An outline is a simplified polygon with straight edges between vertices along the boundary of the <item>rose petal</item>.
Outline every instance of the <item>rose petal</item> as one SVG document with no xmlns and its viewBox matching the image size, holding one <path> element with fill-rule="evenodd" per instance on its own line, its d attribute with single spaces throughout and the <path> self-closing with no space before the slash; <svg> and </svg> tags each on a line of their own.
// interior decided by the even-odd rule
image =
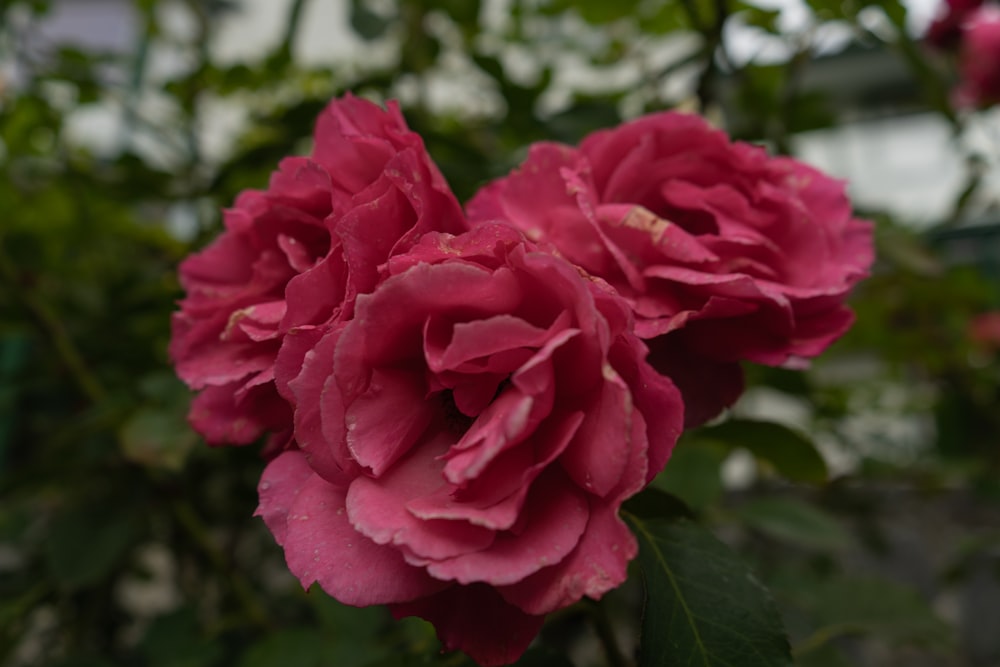
<svg viewBox="0 0 1000 667">
<path fill-rule="evenodd" d="M 311 475 L 302 484 L 288 512 L 283 545 L 288 566 L 306 589 L 315 581 L 328 593 L 345 604 L 358 606 L 405 602 L 429 595 L 441 590 L 444 584 L 431 578 L 421 569 L 406 564 L 398 550 L 378 545 L 356 531 L 349 523 L 345 503 L 345 492 L 316 475 Z"/>
<path fill-rule="evenodd" d="M 351 485 L 347 495 L 347 504 L 350 522 L 354 527 L 377 543 L 406 547 L 419 557 L 431 559 L 445 559 L 487 548 L 494 540 L 494 531 L 459 520 L 420 519 L 406 508 L 412 499 L 434 494 L 438 490 L 448 486 L 442 477 L 440 457 L 450 445 L 454 437 L 444 429 L 419 446 L 382 476 L 376 479 L 360 475 Z"/>
<path fill-rule="evenodd" d="M 544 614 L 566 607 L 586 596 L 597 599 L 626 580 L 628 564 L 637 553 L 637 544 L 633 535 L 617 515 L 615 510 L 604 505 L 597 499 L 592 499 L 588 524 L 577 547 L 562 561 L 510 585 L 497 589 L 503 598 L 529 614 Z"/>
<path fill-rule="evenodd" d="M 427 570 L 433 577 L 452 580 L 465 584 L 479 581 L 496 585 L 512 584 L 545 567 L 561 561 L 574 549 L 586 527 L 589 510 L 585 495 L 562 473 L 550 466 L 534 483 L 522 513 L 526 520 L 523 531 L 516 535 L 511 532 L 499 534 L 490 548 L 444 560 L 428 563 Z"/>
<path fill-rule="evenodd" d="M 273 459 L 264 470 L 258 485 L 259 503 L 254 515 L 262 518 L 278 544 L 283 545 L 286 540 L 288 515 L 299 493 L 309 478 L 314 474 L 305 459 L 299 452 L 291 451 L 282 454 Z"/>
<path fill-rule="evenodd" d="M 391 605 L 390 609 L 394 617 L 419 616 L 431 622 L 435 627 L 445 650 L 462 650 L 483 667 L 497 667 L 514 663 L 524 652 L 542 627 L 544 617 L 530 615 L 507 603 L 491 587 L 479 585 L 466 586 L 453 586 L 435 595 L 408 603 Z"/>
</svg>

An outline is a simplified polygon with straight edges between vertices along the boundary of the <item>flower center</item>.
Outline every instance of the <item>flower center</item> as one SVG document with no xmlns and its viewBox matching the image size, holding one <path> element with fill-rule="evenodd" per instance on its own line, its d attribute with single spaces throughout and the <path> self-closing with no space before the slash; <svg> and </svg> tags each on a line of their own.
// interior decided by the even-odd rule
<svg viewBox="0 0 1000 667">
<path fill-rule="evenodd" d="M 445 390 L 440 392 L 440 396 L 442 404 L 442 412 L 446 426 L 453 433 L 457 435 L 462 435 L 467 432 L 474 422 L 475 418 L 465 414 L 457 407 L 452 390 Z"/>
</svg>

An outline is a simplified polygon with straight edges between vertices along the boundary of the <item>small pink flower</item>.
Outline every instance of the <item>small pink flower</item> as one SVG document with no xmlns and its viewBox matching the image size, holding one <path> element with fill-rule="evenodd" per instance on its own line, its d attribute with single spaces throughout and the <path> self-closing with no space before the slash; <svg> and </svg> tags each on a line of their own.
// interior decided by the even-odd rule
<svg viewBox="0 0 1000 667">
<path fill-rule="evenodd" d="M 986 107 L 1000 102 L 1000 8 L 989 6 L 980 9 L 967 18 L 959 49 L 959 68 L 960 82 L 953 94 L 954 104 L 959 107 Z"/>
<path fill-rule="evenodd" d="M 381 278 L 383 265 L 390 255 L 409 250 L 424 231 L 461 232 L 466 226 L 459 206 L 416 134 L 410 131 L 394 103 L 386 111 L 370 102 L 350 96 L 332 102 L 317 120 L 311 157 L 283 159 L 265 191 L 244 191 L 224 216 L 225 230 L 210 246 L 182 263 L 179 278 L 187 294 L 173 318 L 170 351 L 180 377 L 198 393 L 190 412 L 191 423 L 210 443 L 249 443 L 266 431 L 275 432 L 279 448 L 290 432 L 292 415 L 285 383 L 297 374 L 305 351 L 329 324 L 352 317 L 356 295 L 370 292 Z"/>
<path fill-rule="evenodd" d="M 627 563 L 636 555 L 636 541 L 617 514 L 622 501 L 641 490 L 662 468 L 682 427 L 682 405 L 673 384 L 645 364 L 646 348 L 632 333 L 629 307 L 602 282 L 586 277 L 564 259 L 534 249 L 509 225 L 485 224 L 460 236 L 430 233 L 408 252 L 389 259 L 389 277 L 370 294 L 358 297 L 353 320 L 334 327 L 307 356 L 300 375 L 289 384 L 297 400 L 295 431 L 299 448 L 276 457 L 262 475 L 259 512 L 284 550 L 288 566 L 307 588 L 313 581 L 342 602 L 354 605 L 389 604 L 395 616 L 420 615 L 435 624 L 446 649 L 462 649 L 485 666 L 513 663 L 537 633 L 544 615 L 587 596 L 596 599 L 625 580 Z"/>
<path fill-rule="evenodd" d="M 996 350 L 1000 350 L 1000 311 L 993 311 L 976 316 L 970 323 L 969 328 L 969 334 L 971 339 L 978 344 L 985 348 L 990 348 Z"/>
<path fill-rule="evenodd" d="M 963 32 L 963 25 L 974 12 L 983 4 L 983 0 L 945 0 L 939 7 L 936 17 L 929 27 L 924 39 L 931 45 L 940 49 L 953 49 L 961 40 Z"/>
<path fill-rule="evenodd" d="M 866 272 L 873 258 L 870 224 L 853 218 L 843 184 L 793 159 L 768 157 L 762 148 L 732 141 L 697 116 L 661 112 L 586 137 L 578 149 L 551 143 L 534 144 L 525 163 L 516 172 L 483 188 L 467 206 L 471 223 L 505 219 L 528 236 L 610 284 L 627 300 L 636 317 L 635 332 L 650 343 L 653 364 L 674 380 L 684 394 L 689 426 L 702 422 L 736 399 L 742 388 L 741 359 L 770 365 L 797 364 L 821 352 L 848 328 L 854 316 L 842 303 L 848 291 Z"/>
</svg>

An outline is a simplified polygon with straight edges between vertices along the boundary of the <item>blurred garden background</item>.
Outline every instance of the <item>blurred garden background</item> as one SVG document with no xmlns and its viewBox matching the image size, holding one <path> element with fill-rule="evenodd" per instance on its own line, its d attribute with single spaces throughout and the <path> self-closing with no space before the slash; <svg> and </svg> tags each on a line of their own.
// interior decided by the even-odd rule
<svg viewBox="0 0 1000 667">
<path fill-rule="evenodd" d="M 172 372 L 166 352 L 170 316 L 180 295 L 176 264 L 219 232 L 222 210 L 245 188 L 263 188 L 282 156 L 307 153 L 314 118 L 330 99 L 347 91 L 379 101 L 396 98 L 462 202 L 487 180 L 507 173 L 537 139 L 576 142 L 588 132 L 667 107 L 701 113 L 735 137 L 799 157 L 847 181 L 859 214 L 877 222 L 878 264 L 851 299 L 859 319 L 851 332 L 804 371 L 747 366 L 749 391 L 724 419 L 686 434 L 656 486 L 683 499 L 704 523 L 753 567 L 779 604 L 797 664 L 817 667 L 893 665 L 995 667 L 1000 661 L 1000 117 L 992 110 L 954 109 L 955 64 L 920 40 L 938 6 L 931 0 L 579 0 L 8 0 L 0 3 L 0 649 L 0 665 L 202 667 L 463 665 L 462 655 L 440 656 L 432 628 L 416 618 L 395 623 L 382 608 L 344 608 L 317 589 L 304 593 L 255 511 L 261 447 L 208 448 L 185 422 L 190 393 Z M 633 581 L 596 606 L 583 604 L 552 616 L 523 665 L 625 665 L 634 650 L 640 591 Z M 605 632 L 617 633 L 625 664 L 601 648 Z"/>
</svg>

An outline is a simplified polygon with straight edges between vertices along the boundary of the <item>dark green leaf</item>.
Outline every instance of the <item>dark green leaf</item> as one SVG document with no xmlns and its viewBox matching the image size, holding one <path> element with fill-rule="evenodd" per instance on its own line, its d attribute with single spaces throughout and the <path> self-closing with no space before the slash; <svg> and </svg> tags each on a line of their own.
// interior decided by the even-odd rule
<svg viewBox="0 0 1000 667">
<path fill-rule="evenodd" d="M 48 665 L 48 667 L 115 667 L 114 663 L 100 657 L 94 656 L 70 656 Z"/>
<path fill-rule="evenodd" d="M 646 589 L 640 648 L 640 667 L 710 667 L 714 666 L 775 667 L 792 664 L 790 650 L 780 617 L 770 595 L 735 554 L 700 526 L 687 520 L 643 519 L 627 515 L 640 544 L 639 562 Z"/>
<path fill-rule="evenodd" d="M 757 27 L 773 34 L 778 34 L 779 32 L 777 25 L 778 18 L 780 17 L 781 11 L 777 9 L 772 9 L 749 6 L 742 12 L 742 16 L 747 25 Z"/>
<path fill-rule="evenodd" d="M 188 607 L 171 614 L 157 618 L 150 627 L 140 645 L 140 649 L 147 658 L 149 667 L 207 667 L 218 664 L 223 655 L 222 645 L 208 638 L 199 623 L 194 611 Z"/>
<path fill-rule="evenodd" d="M 514 665 L 514 667 L 573 667 L 573 665 L 565 655 L 550 648 L 540 647 L 536 647 L 528 650 Z"/>
<path fill-rule="evenodd" d="M 724 491 L 719 469 L 726 455 L 725 450 L 710 442 L 690 440 L 682 440 L 675 448 L 664 470 L 654 481 L 655 487 L 672 494 L 697 510 L 718 501 Z"/>
<path fill-rule="evenodd" d="M 350 22 L 352 27 L 363 39 L 373 40 L 382 36 L 391 24 L 392 21 L 371 10 L 365 0 L 351 0 Z"/>
<path fill-rule="evenodd" d="M 665 491 L 651 486 L 631 498 L 623 505 L 623 509 L 629 513 L 641 518 L 695 518 L 692 510 L 679 498 Z"/>
<path fill-rule="evenodd" d="M 715 441 L 734 448 L 742 447 L 748 450 L 759 460 L 766 461 L 780 474 L 791 480 L 818 484 L 826 481 L 828 474 L 825 462 L 812 441 L 804 435 L 786 426 L 777 423 L 743 419 L 732 419 L 719 425 L 703 428 L 697 433 L 697 437 Z"/>
<path fill-rule="evenodd" d="M 128 548 L 138 537 L 141 517 L 135 504 L 112 504 L 106 501 L 96 501 L 65 508 L 55 516 L 49 528 L 46 543 L 46 555 L 51 572 L 60 585 L 69 589 L 81 588 L 96 583 L 111 573 Z"/>
<path fill-rule="evenodd" d="M 854 635 L 869 635 L 897 643 L 913 643 L 939 648 L 948 648 L 953 642 L 953 635 L 949 626 L 936 616 L 925 600 L 913 589 L 888 580 L 872 578 L 838 578 L 806 586 L 801 585 L 792 590 L 782 591 L 782 596 L 790 599 L 812 616 L 818 627 L 814 634 L 796 645 L 796 655 L 809 653 L 838 637 Z"/>
<path fill-rule="evenodd" d="M 315 629 L 301 629 L 280 631 L 266 636 L 251 646 L 242 657 L 239 667 L 284 667 L 292 665 L 296 667 L 321 667 L 331 663 L 330 659 L 332 643 Z"/>
<path fill-rule="evenodd" d="M 543 10 L 547 13 L 556 13 L 572 9 L 578 12 L 585 21 L 594 25 L 601 25 L 634 14 L 641 0 L 621 0 L 614 2 L 608 2 L 604 0 L 581 0 L 577 1 L 565 0 L 556 0 Z"/>
<path fill-rule="evenodd" d="M 738 509 L 736 513 L 746 524 L 776 539 L 807 548 L 824 549 L 842 548 L 850 543 L 850 536 L 841 524 L 832 516 L 814 506 L 793 498 L 765 498 L 751 501 Z"/>
</svg>

